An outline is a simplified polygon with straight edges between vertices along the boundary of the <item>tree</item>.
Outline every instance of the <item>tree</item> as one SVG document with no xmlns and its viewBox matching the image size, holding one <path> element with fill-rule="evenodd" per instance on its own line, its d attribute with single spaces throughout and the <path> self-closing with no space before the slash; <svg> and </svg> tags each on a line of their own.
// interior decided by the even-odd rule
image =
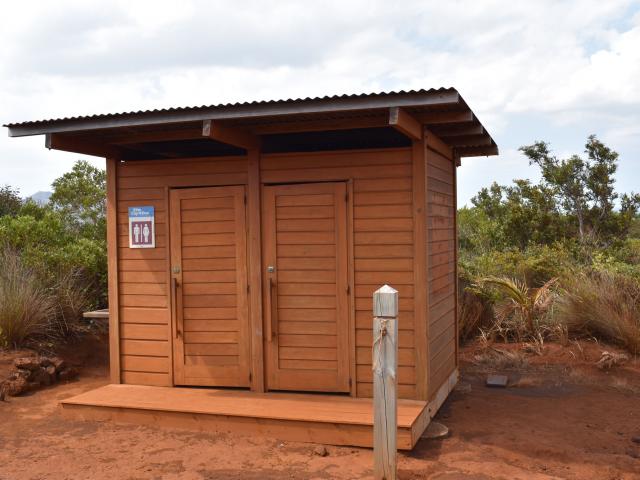
<svg viewBox="0 0 640 480">
<path fill-rule="evenodd" d="M 6 185 L 4 187 L 0 187 L 0 217 L 7 215 L 13 216 L 17 215 L 22 205 L 22 201 L 19 195 L 19 191 L 12 189 L 10 186 Z"/>
<path fill-rule="evenodd" d="M 17 252 L 27 266 L 37 269 L 40 275 L 51 284 L 59 284 L 61 278 L 77 278 L 78 287 L 90 292 L 96 305 L 104 305 L 106 301 L 107 266 L 106 251 L 105 172 L 81 161 L 76 163 L 71 171 L 61 176 L 53 182 L 54 191 L 48 204 L 40 205 L 30 200 L 24 202 L 16 215 L 0 217 L 0 248 L 5 246 Z"/>
<path fill-rule="evenodd" d="M 482 255 L 505 247 L 503 238 L 498 221 L 494 218 L 490 218 L 484 211 L 479 208 L 475 208 L 462 207 L 457 211 L 458 237 L 459 246 L 462 253 L 469 252 Z"/>
<path fill-rule="evenodd" d="M 61 213 L 66 222 L 68 227 L 80 235 L 88 238 L 99 239 L 104 239 L 106 235 L 106 176 L 105 171 L 94 167 L 85 161 L 78 161 L 74 165 L 72 170 L 55 180 L 52 185 L 54 189 L 49 201 L 50 205 L 57 211 Z"/>
<path fill-rule="evenodd" d="M 514 246 L 520 249 L 524 249 L 531 244 L 550 244 L 562 237 L 566 234 L 565 226 L 552 191 L 544 185 L 534 185 L 528 180 L 514 180 L 514 184 L 510 186 L 501 186 L 494 182 L 490 188 L 484 188 L 471 200 L 474 207 L 492 221 L 493 237 L 498 238 L 503 246 Z"/>
<path fill-rule="evenodd" d="M 640 195 L 634 194 L 618 196 L 614 188 L 614 175 L 617 169 L 618 153 L 612 150 L 597 139 L 596 135 L 590 135 L 585 146 L 586 160 L 576 154 L 566 159 L 560 159 L 551 153 L 548 143 L 539 141 L 519 149 L 529 158 L 530 164 L 535 164 L 540 167 L 542 175 L 541 187 L 545 188 L 553 196 L 564 213 L 576 222 L 578 238 L 581 244 L 606 245 L 616 238 L 626 235 L 640 206 Z M 615 203 L 620 198 L 620 212 L 615 211 Z"/>
</svg>

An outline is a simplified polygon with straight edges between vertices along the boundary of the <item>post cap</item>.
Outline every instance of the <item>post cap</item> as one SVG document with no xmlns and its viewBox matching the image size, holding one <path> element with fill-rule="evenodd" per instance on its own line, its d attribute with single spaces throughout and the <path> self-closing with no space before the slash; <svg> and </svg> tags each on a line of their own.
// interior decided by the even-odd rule
<svg viewBox="0 0 640 480">
<path fill-rule="evenodd" d="M 398 291 L 388 285 L 384 285 L 373 293 L 373 315 L 377 317 L 397 317 L 398 313 Z"/>
</svg>

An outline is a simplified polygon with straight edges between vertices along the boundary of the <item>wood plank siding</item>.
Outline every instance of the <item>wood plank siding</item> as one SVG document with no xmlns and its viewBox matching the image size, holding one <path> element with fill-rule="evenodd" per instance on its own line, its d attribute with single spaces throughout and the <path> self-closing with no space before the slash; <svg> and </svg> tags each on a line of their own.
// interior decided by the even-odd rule
<svg viewBox="0 0 640 480">
<path fill-rule="evenodd" d="M 250 351 L 247 292 L 245 190 L 244 186 L 217 186 L 219 187 L 176 189 L 170 191 L 170 218 L 171 264 L 173 272 L 173 298 L 176 305 L 172 312 L 174 322 L 177 328 L 174 340 L 174 384 L 185 385 L 249 387 L 250 381 Z"/>
<path fill-rule="evenodd" d="M 456 347 L 457 343 L 456 332 L 456 246 L 455 211 L 456 199 L 455 182 L 456 168 L 453 160 L 443 148 L 434 149 L 428 140 L 426 178 L 427 200 L 427 259 L 428 273 L 427 278 L 428 294 L 428 391 L 430 399 L 434 397 L 439 389 L 456 367 Z"/>
<path fill-rule="evenodd" d="M 169 188 L 178 187 L 229 185 L 244 185 L 247 181 L 247 162 L 245 157 L 214 157 L 206 158 L 117 163 L 117 174 L 118 278 L 121 375 L 122 383 L 165 386 L 173 385 L 172 370 L 172 330 L 169 300 L 168 196 Z M 152 205 L 155 209 L 156 235 L 156 249 L 128 249 L 128 206 Z"/>
<path fill-rule="evenodd" d="M 267 326 L 267 385 L 270 390 L 349 392 L 349 337 L 347 218 L 346 182 L 324 182 L 289 185 L 265 186 L 263 202 L 263 232 L 266 279 L 264 283 L 265 319 Z"/>
<path fill-rule="evenodd" d="M 426 217 L 416 224 L 416 215 L 421 215 L 414 191 L 421 184 L 414 180 L 416 147 L 385 149 L 259 155 L 260 181 L 263 190 L 270 185 L 339 182 L 345 186 L 346 204 L 347 262 L 348 293 L 347 309 L 350 392 L 353 396 L 368 397 L 372 395 L 371 351 L 372 343 L 372 293 L 386 282 L 400 290 L 398 391 L 400 398 L 425 398 L 418 382 L 427 385 L 429 399 L 455 367 L 455 296 L 454 163 L 444 155 L 428 148 L 425 153 Z M 169 226 L 168 222 L 169 192 L 174 188 L 247 185 L 248 167 L 247 157 L 213 157 L 194 159 L 179 159 L 116 163 L 118 255 L 117 268 L 121 377 L 123 383 L 166 386 L 177 383 L 173 375 L 175 330 L 171 320 Z M 154 205 L 156 218 L 156 249 L 129 249 L 127 207 Z M 424 267 L 428 285 L 415 286 L 421 274 L 416 271 L 416 228 L 426 227 L 426 259 L 418 259 Z M 416 339 L 415 308 L 425 309 L 413 299 L 420 289 L 427 293 L 426 308 L 427 327 Z M 298 259 L 291 268 L 287 267 L 288 257 L 281 260 L 284 271 L 303 264 L 313 271 L 313 257 Z M 255 297 L 264 293 L 262 288 L 254 289 L 249 279 L 248 302 L 255 306 Z M 428 360 L 419 378 L 416 367 L 420 347 Z M 263 335 L 252 330 L 250 352 L 256 352 L 255 341 Z M 296 300 L 299 292 L 287 292 L 286 281 L 280 294 Z M 320 232 L 310 232 L 313 245 L 321 243 Z M 268 376 L 269 365 L 265 364 L 265 373 L 259 372 L 254 358 L 252 372 Z M 322 205 L 307 214 L 322 216 Z M 307 350 L 317 349 L 320 355 L 325 347 L 319 344 Z M 247 266 L 249 271 L 257 271 L 250 259 Z"/>
<path fill-rule="evenodd" d="M 404 398 L 416 398 L 416 384 L 413 321 L 414 317 L 412 183 L 412 154 L 410 148 L 393 149 L 263 155 L 261 164 L 263 184 L 276 183 L 341 181 L 352 182 L 353 197 L 350 201 L 351 210 L 349 232 L 352 238 L 354 280 L 351 309 L 355 327 L 350 345 L 355 346 L 355 392 L 358 397 L 372 397 L 371 351 L 372 345 L 372 293 L 386 282 L 399 290 L 400 303 L 399 326 L 399 397 Z"/>
</svg>

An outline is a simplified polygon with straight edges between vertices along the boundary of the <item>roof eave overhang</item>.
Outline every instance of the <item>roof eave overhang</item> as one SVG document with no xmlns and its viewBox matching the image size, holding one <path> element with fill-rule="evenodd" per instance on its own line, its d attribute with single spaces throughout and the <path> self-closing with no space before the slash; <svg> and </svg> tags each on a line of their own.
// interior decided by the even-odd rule
<svg viewBox="0 0 640 480">
<path fill-rule="evenodd" d="M 28 136 L 55 133 L 75 132 L 125 127 L 148 126 L 208 120 L 241 120 L 304 114 L 308 115 L 317 114 L 354 112 L 360 110 L 368 110 L 385 109 L 394 107 L 413 108 L 445 106 L 455 104 L 462 104 L 467 108 L 458 92 L 454 90 L 419 93 L 403 93 L 386 96 L 351 97 L 322 100 L 308 100 L 297 102 L 274 102 L 208 107 L 170 111 L 152 111 L 100 116 L 6 125 L 10 137 Z"/>
</svg>

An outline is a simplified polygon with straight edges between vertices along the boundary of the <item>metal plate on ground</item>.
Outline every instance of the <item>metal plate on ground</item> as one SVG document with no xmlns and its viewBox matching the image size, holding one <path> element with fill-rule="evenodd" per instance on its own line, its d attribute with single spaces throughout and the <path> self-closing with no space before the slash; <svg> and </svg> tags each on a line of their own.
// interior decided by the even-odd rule
<svg viewBox="0 0 640 480">
<path fill-rule="evenodd" d="M 488 375 L 486 382 L 486 386 L 496 388 L 503 388 L 507 387 L 508 383 L 508 377 L 505 375 Z"/>
</svg>

